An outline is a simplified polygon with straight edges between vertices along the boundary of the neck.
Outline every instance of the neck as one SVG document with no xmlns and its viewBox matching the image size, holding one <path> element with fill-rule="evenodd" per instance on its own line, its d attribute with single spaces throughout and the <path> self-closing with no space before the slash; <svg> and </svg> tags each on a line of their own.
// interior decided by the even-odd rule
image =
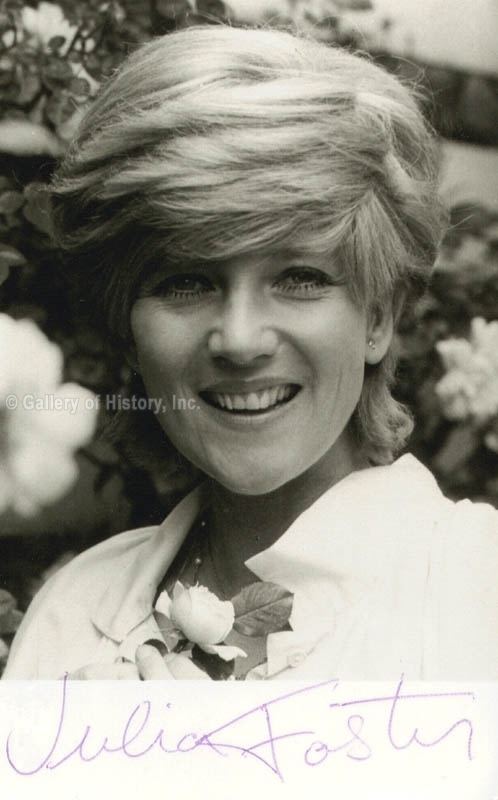
<svg viewBox="0 0 498 800">
<path fill-rule="evenodd" d="M 343 435 L 330 450 L 316 463 L 304 473 L 268 494 L 253 496 L 234 493 L 212 480 L 210 490 L 211 509 L 210 526 L 210 539 L 213 556 L 231 589 L 235 591 L 255 578 L 243 564 L 247 559 L 270 546 L 285 532 L 298 516 L 326 491 L 353 471 L 369 466 L 364 458 L 358 457 L 348 435 Z"/>
</svg>

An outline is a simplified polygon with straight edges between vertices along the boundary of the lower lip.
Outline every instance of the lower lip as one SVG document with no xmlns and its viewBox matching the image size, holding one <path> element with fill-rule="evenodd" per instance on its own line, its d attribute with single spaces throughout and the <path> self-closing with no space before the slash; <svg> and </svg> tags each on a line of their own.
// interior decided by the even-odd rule
<svg viewBox="0 0 498 800">
<path fill-rule="evenodd" d="M 226 426 L 236 429 L 245 429 L 258 427 L 265 424 L 270 421 L 275 421 L 283 417 L 286 413 L 295 403 L 297 399 L 302 393 L 302 387 L 292 398 L 285 403 L 280 404 L 260 413 L 232 413 L 207 403 L 201 396 L 200 400 L 202 407 L 212 413 L 215 418 Z"/>
</svg>

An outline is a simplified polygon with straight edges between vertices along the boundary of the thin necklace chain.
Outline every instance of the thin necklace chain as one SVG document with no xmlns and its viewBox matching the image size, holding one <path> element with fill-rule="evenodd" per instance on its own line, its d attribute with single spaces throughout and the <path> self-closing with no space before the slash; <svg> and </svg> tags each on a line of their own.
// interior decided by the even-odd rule
<svg viewBox="0 0 498 800">
<path fill-rule="evenodd" d="M 171 591 L 176 580 L 181 580 L 185 574 L 191 573 L 190 585 L 197 585 L 200 581 L 202 569 L 210 562 L 211 573 L 217 588 L 217 594 L 225 600 L 231 599 L 225 589 L 225 582 L 219 572 L 214 555 L 212 538 L 209 523 L 209 512 L 205 512 L 196 522 L 189 535 L 190 542 L 180 563 L 166 582 L 169 591 Z M 260 537 L 256 536 L 255 540 L 258 544 Z"/>
</svg>

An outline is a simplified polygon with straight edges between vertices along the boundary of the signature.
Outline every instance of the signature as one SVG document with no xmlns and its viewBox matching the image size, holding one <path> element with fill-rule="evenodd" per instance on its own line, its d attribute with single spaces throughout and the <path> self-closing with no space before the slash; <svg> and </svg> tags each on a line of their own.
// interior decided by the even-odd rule
<svg viewBox="0 0 498 800">
<path fill-rule="evenodd" d="M 473 725 L 469 718 L 454 716 L 454 721 L 435 732 L 433 717 L 430 726 L 426 715 L 426 728 L 430 727 L 431 733 L 424 732 L 424 715 L 441 701 L 476 700 L 472 692 L 435 692 L 405 693 L 403 676 L 394 691 L 385 695 L 340 699 L 341 681 L 333 679 L 294 689 L 255 706 L 207 731 L 185 733 L 171 742 L 164 727 L 159 728 L 152 721 L 153 703 L 144 699 L 132 709 L 121 731 L 113 736 L 100 733 L 91 724 L 83 725 L 76 735 L 68 730 L 70 714 L 70 685 L 66 675 L 61 681 L 60 701 L 55 728 L 41 754 L 33 756 L 34 763 L 29 764 L 17 754 L 16 740 L 21 741 L 21 735 L 11 730 L 4 745 L 7 762 L 19 776 L 32 776 L 46 769 L 54 770 L 75 759 L 85 762 L 92 762 L 110 753 L 133 759 L 142 758 L 156 749 L 168 756 L 191 754 L 207 747 L 215 757 L 243 756 L 253 759 L 281 781 L 285 781 L 286 759 L 300 759 L 305 767 L 316 767 L 339 753 L 352 761 L 363 762 L 374 757 L 381 736 L 383 746 L 397 752 L 413 748 L 434 748 L 451 738 L 460 755 L 472 761 Z M 300 729 L 293 714 L 291 726 L 288 713 L 283 717 L 279 712 L 283 709 L 288 712 L 292 702 L 304 695 L 309 699 L 321 701 L 323 695 L 327 715 L 333 715 L 333 725 L 327 725 L 330 737 L 327 741 L 311 729 Z M 380 735 L 377 718 L 374 727 L 369 727 L 368 710 L 374 707 L 381 711 Z M 410 723 L 405 715 L 410 706 Z M 412 724 L 415 713 L 419 724 Z M 252 723 L 248 734 L 247 722 Z M 27 753 L 24 740 L 22 750 Z M 72 740 L 68 747 L 67 738 Z"/>
</svg>

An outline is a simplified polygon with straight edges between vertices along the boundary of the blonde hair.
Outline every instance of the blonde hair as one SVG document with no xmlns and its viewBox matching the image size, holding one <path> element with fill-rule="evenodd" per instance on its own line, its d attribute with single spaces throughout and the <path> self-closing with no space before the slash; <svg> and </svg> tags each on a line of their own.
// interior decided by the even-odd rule
<svg viewBox="0 0 498 800">
<path fill-rule="evenodd" d="M 440 239 L 444 217 L 436 192 L 436 146 L 412 93 L 392 76 L 366 58 L 281 31 L 232 28 L 224 25 L 192 28 L 154 39 L 137 50 L 101 89 L 81 123 L 75 139 L 54 180 L 52 191 L 56 237 L 60 246 L 68 252 L 89 297 L 100 308 L 109 330 L 123 342 L 130 340 L 129 311 L 142 281 L 161 259 L 166 263 L 229 258 L 249 251 L 278 249 L 298 243 L 332 256 L 340 264 L 353 297 L 372 311 L 391 303 L 395 319 L 401 314 L 402 302 L 425 287 Z M 392 349 L 378 366 L 367 368 L 361 399 L 352 419 L 358 440 L 372 463 L 388 463 L 412 430 L 410 415 L 390 395 L 396 361 Z"/>
</svg>

